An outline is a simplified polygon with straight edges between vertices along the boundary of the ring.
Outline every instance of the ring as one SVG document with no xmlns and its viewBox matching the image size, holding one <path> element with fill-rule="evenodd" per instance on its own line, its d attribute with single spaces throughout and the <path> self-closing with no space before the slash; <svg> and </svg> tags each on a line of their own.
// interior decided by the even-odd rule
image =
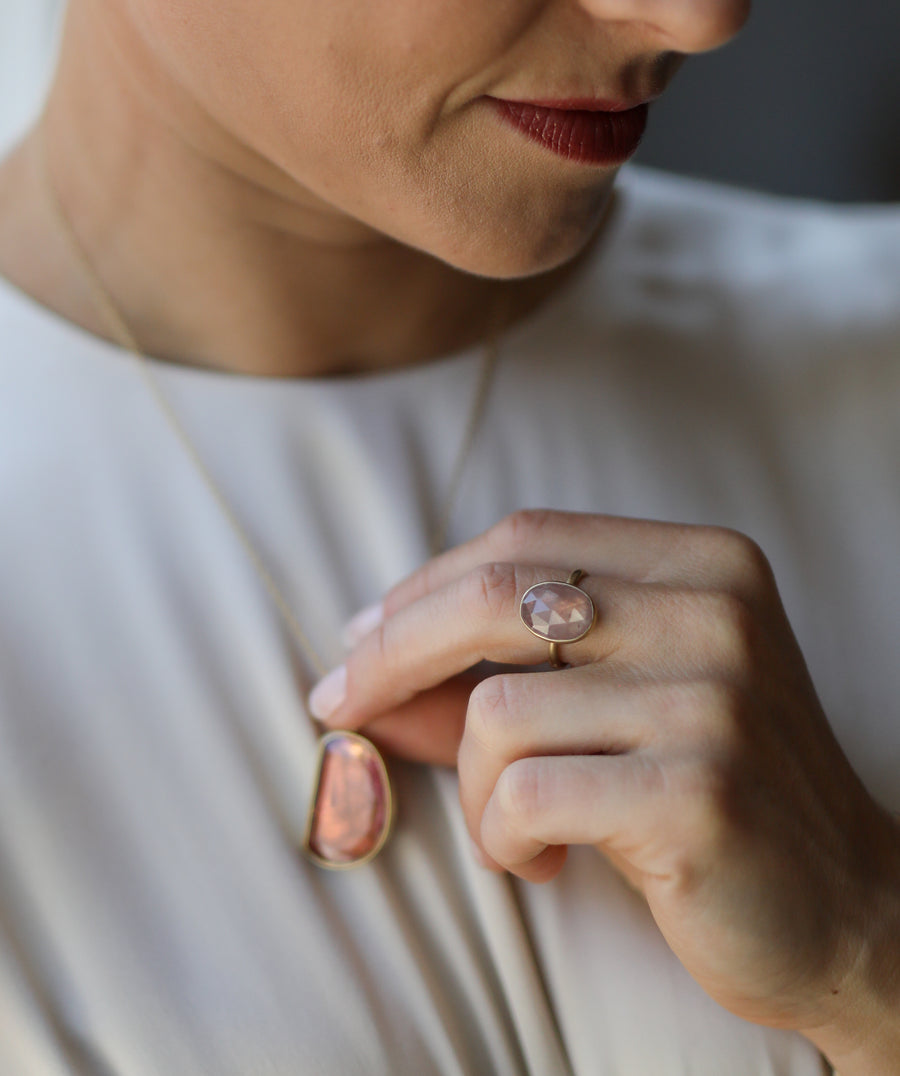
<svg viewBox="0 0 900 1076">
<path fill-rule="evenodd" d="M 591 630 L 596 620 L 595 607 L 589 595 L 575 584 L 586 574 L 582 569 L 573 570 L 565 583 L 551 580 L 542 581 L 530 587 L 522 597 L 519 610 L 522 621 L 532 634 L 549 642 L 550 656 L 549 661 L 552 667 L 557 669 L 567 667 L 559 658 L 559 645 L 583 639 Z"/>
</svg>

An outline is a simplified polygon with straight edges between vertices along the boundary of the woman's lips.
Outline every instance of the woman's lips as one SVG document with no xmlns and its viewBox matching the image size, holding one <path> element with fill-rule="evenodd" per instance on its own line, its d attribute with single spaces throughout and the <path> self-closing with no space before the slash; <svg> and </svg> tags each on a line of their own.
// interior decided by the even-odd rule
<svg viewBox="0 0 900 1076">
<path fill-rule="evenodd" d="M 637 150 L 647 123 L 648 107 L 646 103 L 623 109 L 608 104 L 605 108 L 584 107 L 588 102 L 578 102 L 582 107 L 572 107 L 576 102 L 544 103 L 510 101 L 494 98 L 487 98 L 495 107 L 501 119 L 515 127 L 527 137 L 568 160 L 594 165 L 614 165 L 623 163 Z"/>
</svg>

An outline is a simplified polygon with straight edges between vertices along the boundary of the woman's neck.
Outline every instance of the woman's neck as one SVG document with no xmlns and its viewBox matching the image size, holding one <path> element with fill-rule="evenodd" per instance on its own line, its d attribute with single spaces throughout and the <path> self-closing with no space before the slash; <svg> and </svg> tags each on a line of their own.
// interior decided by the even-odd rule
<svg viewBox="0 0 900 1076">
<path fill-rule="evenodd" d="M 44 167 L 91 263 L 146 354 L 180 363 L 262 376 L 318 376 L 378 370 L 415 363 L 473 345 L 493 331 L 501 310 L 513 321 L 558 287 L 569 267 L 523 281 L 497 282 L 470 276 L 359 224 L 298 187 L 278 168 L 238 143 L 153 67 L 124 27 L 97 33 L 84 6 L 74 4 L 64 35 L 59 66 L 41 123 L 0 168 L 0 273 L 51 309 L 97 335 L 112 337 L 87 285 L 84 272 L 53 215 Z"/>
</svg>

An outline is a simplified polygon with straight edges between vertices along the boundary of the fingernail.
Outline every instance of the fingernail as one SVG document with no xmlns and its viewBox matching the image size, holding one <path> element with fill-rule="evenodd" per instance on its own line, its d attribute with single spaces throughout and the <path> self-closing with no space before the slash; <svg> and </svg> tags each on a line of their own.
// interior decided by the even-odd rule
<svg viewBox="0 0 900 1076">
<path fill-rule="evenodd" d="M 477 844 L 470 837 L 471 852 L 474 859 L 479 866 L 486 869 L 491 869 L 492 862 Z"/>
<path fill-rule="evenodd" d="M 384 620 L 384 608 L 382 602 L 378 602 L 364 608 L 350 619 L 342 630 L 342 641 L 345 647 L 349 649 L 353 647 L 366 635 Z"/>
<path fill-rule="evenodd" d="M 310 694 L 308 701 L 310 711 L 315 718 L 326 723 L 346 699 L 347 673 L 346 666 L 342 665 L 334 669 L 317 684 Z"/>
</svg>

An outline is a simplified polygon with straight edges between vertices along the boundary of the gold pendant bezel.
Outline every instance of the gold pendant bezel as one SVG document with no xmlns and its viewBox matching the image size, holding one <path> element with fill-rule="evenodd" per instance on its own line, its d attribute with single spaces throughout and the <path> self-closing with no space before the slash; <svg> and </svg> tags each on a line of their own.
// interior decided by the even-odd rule
<svg viewBox="0 0 900 1076">
<path fill-rule="evenodd" d="M 317 755 L 314 772 L 314 782 L 308 805 L 305 830 L 301 850 L 306 858 L 320 868 L 335 871 L 353 870 L 371 863 L 381 852 L 391 835 L 395 820 L 395 810 L 393 790 L 388 769 L 382 753 L 370 739 L 356 732 L 338 729 L 330 731 L 319 737 Z M 364 747 L 374 758 L 386 793 L 385 818 L 378 840 L 372 849 L 363 856 L 346 862 L 335 862 L 322 857 L 310 846 L 316 815 L 316 806 L 321 786 L 324 760 L 329 744 L 339 740 L 356 742 Z"/>
</svg>

